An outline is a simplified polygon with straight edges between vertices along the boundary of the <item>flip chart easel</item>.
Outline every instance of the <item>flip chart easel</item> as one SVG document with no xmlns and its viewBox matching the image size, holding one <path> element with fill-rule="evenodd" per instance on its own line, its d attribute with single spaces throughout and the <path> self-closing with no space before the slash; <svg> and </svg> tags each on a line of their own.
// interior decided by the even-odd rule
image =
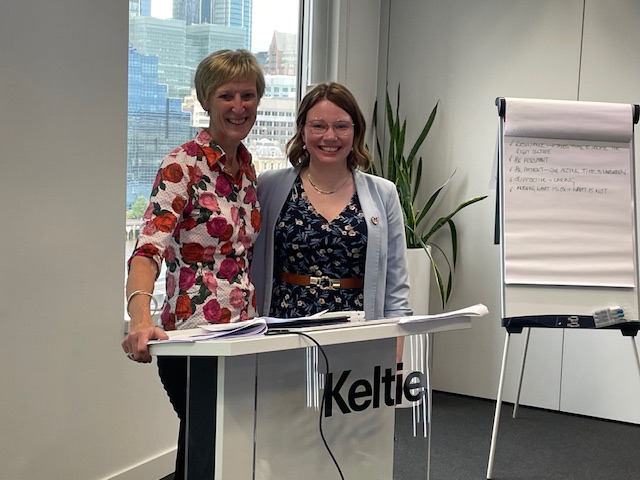
<svg viewBox="0 0 640 480">
<path fill-rule="evenodd" d="M 593 313 L 605 309 L 621 307 L 627 321 L 602 328 L 616 329 L 631 339 L 639 374 L 640 360 L 635 340 L 640 325 L 638 313 L 638 256 L 635 199 L 634 127 L 640 116 L 639 105 L 535 99 L 498 98 L 499 130 L 497 176 L 496 239 L 500 244 L 502 324 L 506 331 L 487 473 L 488 480 L 492 475 L 510 336 L 526 329 L 525 340 L 513 416 L 517 412 L 530 332 L 530 328 L 597 328 Z"/>
</svg>

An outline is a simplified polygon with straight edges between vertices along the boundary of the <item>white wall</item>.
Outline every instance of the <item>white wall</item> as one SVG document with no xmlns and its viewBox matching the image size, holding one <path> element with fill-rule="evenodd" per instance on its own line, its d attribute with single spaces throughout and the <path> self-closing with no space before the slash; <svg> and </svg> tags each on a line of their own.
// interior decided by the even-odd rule
<svg viewBox="0 0 640 480">
<path fill-rule="evenodd" d="M 377 91 L 378 60 L 380 4 L 380 0 L 315 0 L 312 44 L 310 48 L 313 59 L 311 68 L 312 72 L 309 84 L 334 81 L 344 84 L 354 94 L 369 126 Z"/>
<path fill-rule="evenodd" d="M 504 0 L 406 0 L 381 2 L 390 12 L 388 59 L 381 45 L 381 61 L 389 64 L 384 74 L 393 93 L 399 81 L 402 85 L 401 112 L 409 118 L 408 138 L 416 138 L 418 125 L 437 101 L 441 100 L 437 121 L 422 151 L 429 164 L 426 191 L 431 192 L 457 167 L 455 180 L 442 203 L 442 214 L 470 195 L 490 194 L 488 199 L 467 209 L 456 216 L 460 239 L 460 253 L 450 310 L 482 301 L 489 307 L 492 315 L 475 321 L 470 331 L 436 334 L 434 353 L 434 385 L 436 389 L 495 399 L 504 338 L 500 322 L 500 263 L 498 246 L 493 245 L 495 192 L 488 188 L 495 154 L 498 118 L 494 100 L 502 96 L 639 103 L 640 96 L 639 67 L 636 60 L 640 34 L 636 26 L 640 17 L 640 5 L 632 0 L 587 0 L 584 15 L 584 43 L 581 48 L 583 29 L 583 0 L 552 1 Z M 560 363 L 564 360 L 563 399 L 562 409 L 640 423 L 637 399 L 640 393 L 630 342 L 616 332 L 580 332 L 579 341 L 561 331 L 533 331 L 522 402 L 552 408 L 560 408 Z M 512 343 L 507 393 L 515 391 L 514 379 L 522 345 L 518 334 Z M 598 400 L 609 396 L 622 398 L 603 409 L 585 405 L 584 398 L 594 394 Z M 432 291 L 431 305 L 439 305 Z M 609 369 L 616 366 L 614 376 Z"/>
<path fill-rule="evenodd" d="M 141 366 L 127 360 L 120 347 L 123 327 L 124 228 L 126 152 L 128 11 L 126 2 L 105 1 L 93 2 L 35 0 L 28 3 L 10 0 L 0 3 L 0 157 L 0 225 L 0 296 L 2 333 L 0 339 L 0 477 L 11 480 L 98 479 L 107 478 L 156 480 L 172 471 L 172 452 L 177 436 L 177 422 L 158 379 L 155 366 Z"/>
</svg>

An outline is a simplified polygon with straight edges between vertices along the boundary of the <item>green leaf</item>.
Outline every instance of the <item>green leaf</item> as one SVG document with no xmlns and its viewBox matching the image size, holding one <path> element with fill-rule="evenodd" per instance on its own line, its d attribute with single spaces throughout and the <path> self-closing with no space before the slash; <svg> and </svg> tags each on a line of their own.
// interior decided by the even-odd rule
<svg viewBox="0 0 640 480">
<path fill-rule="evenodd" d="M 452 251 L 453 267 L 455 268 L 457 261 L 458 240 L 457 231 L 455 224 L 450 218 L 447 222 L 449 227 L 451 236 Z"/>
<path fill-rule="evenodd" d="M 420 157 L 418 163 L 417 169 L 413 186 L 413 190 L 412 202 L 415 202 L 416 197 L 418 192 L 418 188 L 420 185 L 422 175 L 422 171 L 423 165 L 422 157 Z"/>
<path fill-rule="evenodd" d="M 408 159 L 410 163 L 412 162 L 419 149 L 422 145 L 428 134 L 431 128 L 436 116 L 439 101 L 434 107 L 429 117 L 413 147 L 409 155 Z"/>
</svg>

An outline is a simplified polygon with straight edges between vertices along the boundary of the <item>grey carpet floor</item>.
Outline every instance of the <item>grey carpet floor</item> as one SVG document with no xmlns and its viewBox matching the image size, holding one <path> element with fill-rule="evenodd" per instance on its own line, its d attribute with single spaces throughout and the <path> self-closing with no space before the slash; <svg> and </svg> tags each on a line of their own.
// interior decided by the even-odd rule
<svg viewBox="0 0 640 480">
<path fill-rule="evenodd" d="M 625 480 L 640 479 L 640 426 L 591 418 L 539 409 L 520 407 L 516 420 L 511 417 L 512 405 L 503 404 L 493 471 L 493 480 Z M 486 478 L 495 402 L 486 400 L 438 392 L 433 393 L 432 443 L 430 480 L 478 480 Z M 413 438 L 411 430 L 411 409 L 398 409 L 396 413 L 396 452 L 394 464 L 394 480 L 411 480 L 426 479 L 425 457 L 426 441 L 422 438 Z"/>
</svg>

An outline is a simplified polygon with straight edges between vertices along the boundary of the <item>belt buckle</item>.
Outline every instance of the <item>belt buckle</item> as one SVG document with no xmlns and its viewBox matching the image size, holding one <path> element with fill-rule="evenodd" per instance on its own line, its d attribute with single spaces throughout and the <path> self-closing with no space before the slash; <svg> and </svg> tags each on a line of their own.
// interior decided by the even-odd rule
<svg viewBox="0 0 640 480">
<path fill-rule="evenodd" d="M 316 286 L 321 289 L 333 290 L 340 287 L 340 280 L 332 279 L 326 276 L 322 276 L 318 277 L 310 276 L 310 285 Z"/>
</svg>

